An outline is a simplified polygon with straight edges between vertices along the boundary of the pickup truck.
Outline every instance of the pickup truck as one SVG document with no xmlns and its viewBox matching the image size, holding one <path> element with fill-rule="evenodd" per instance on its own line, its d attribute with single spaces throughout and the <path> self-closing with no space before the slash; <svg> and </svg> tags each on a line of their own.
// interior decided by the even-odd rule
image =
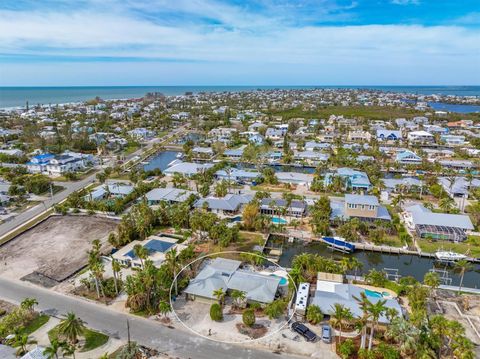
<svg viewBox="0 0 480 359">
<path fill-rule="evenodd" d="M 291 329 L 304 337 L 305 340 L 310 342 L 314 342 L 318 339 L 317 335 L 308 328 L 308 327 L 303 324 L 299 322 L 295 322 L 291 324 Z"/>
</svg>

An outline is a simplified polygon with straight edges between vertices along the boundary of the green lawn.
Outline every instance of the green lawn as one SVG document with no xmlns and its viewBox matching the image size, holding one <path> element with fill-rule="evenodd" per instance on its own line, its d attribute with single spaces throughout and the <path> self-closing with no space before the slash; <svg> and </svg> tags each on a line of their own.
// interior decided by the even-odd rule
<svg viewBox="0 0 480 359">
<path fill-rule="evenodd" d="M 87 352 L 97 348 L 105 344 L 109 340 L 109 336 L 99 332 L 94 331 L 90 329 L 86 329 L 84 336 L 85 342 L 84 346 L 80 348 L 80 352 Z M 58 326 L 49 331 L 48 334 L 50 341 L 54 340 L 54 339 L 58 338 Z"/>
<path fill-rule="evenodd" d="M 468 238 L 465 242 L 459 243 L 453 243 L 449 241 L 430 241 L 427 239 L 417 239 L 417 243 L 418 243 L 422 251 L 432 253 L 436 252 L 438 250 L 450 250 L 459 253 L 466 253 L 468 250 L 468 255 L 474 257 L 480 257 L 480 246 L 476 238 Z"/>
<path fill-rule="evenodd" d="M 391 235 L 385 237 L 383 243 L 381 244 L 395 247 L 402 247 L 406 244 L 402 241 L 401 241 L 398 235 Z"/>
<path fill-rule="evenodd" d="M 20 330 L 20 334 L 25 335 L 30 335 L 48 322 L 50 318 L 50 316 L 43 314 L 39 315 L 27 325 Z"/>
</svg>

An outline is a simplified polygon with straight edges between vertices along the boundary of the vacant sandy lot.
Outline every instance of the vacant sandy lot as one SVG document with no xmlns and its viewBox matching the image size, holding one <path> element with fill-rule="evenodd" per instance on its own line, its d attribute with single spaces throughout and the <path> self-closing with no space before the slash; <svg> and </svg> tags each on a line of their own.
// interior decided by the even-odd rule
<svg viewBox="0 0 480 359">
<path fill-rule="evenodd" d="M 105 244 L 109 233 L 116 228 L 117 222 L 109 219 L 90 216 L 52 216 L 35 227 L 23 233 L 0 248 L 0 276 L 18 279 L 28 275 L 27 279 L 47 285 L 41 280 L 36 280 L 35 277 L 44 278 L 46 282 L 51 281 L 50 286 L 65 279 L 83 267 L 87 261 L 87 252 L 91 247 L 91 242 L 95 239 L 99 239 Z M 107 249 L 107 244 L 103 249 Z"/>
</svg>

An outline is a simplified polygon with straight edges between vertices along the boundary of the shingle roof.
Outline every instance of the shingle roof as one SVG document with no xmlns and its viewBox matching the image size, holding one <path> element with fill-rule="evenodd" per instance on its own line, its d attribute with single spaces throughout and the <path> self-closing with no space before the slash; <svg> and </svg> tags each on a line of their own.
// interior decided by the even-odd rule
<svg viewBox="0 0 480 359">
<path fill-rule="evenodd" d="M 242 195 L 227 194 L 226 196 L 222 198 L 213 197 L 201 198 L 193 205 L 197 208 L 202 208 L 205 202 L 207 203 L 209 209 L 223 210 L 232 211 L 237 211 L 243 203 L 244 204 L 248 203 L 252 200 L 252 196 Z"/>
</svg>

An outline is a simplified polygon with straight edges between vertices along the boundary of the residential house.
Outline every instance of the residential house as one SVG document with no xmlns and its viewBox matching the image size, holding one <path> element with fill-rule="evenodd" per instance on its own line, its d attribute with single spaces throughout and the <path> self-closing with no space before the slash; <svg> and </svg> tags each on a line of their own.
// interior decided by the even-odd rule
<svg viewBox="0 0 480 359">
<path fill-rule="evenodd" d="M 247 302 L 255 302 L 263 304 L 267 304 L 273 302 L 277 295 L 281 279 L 280 277 L 263 274 L 248 270 L 241 269 L 241 262 L 234 260 L 222 258 L 216 258 L 210 262 L 206 264 L 203 268 L 189 284 L 184 291 L 188 299 L 210 303 L 218 301 L 214 293 L 221 289 L 225 294 L 235 290 L 244 292 Z"/>
<path fill-rule="evenodd" d="M 290 217 L 295 217 L 297 218 L 305 216 L 307 208 L 306 203 L 300 200 L 293 200 L 289 203 L 283 199 L 279 199 L 265 198 L 261 200 L 260 209 L 260 213 L 273 216 L 280 216 L 284 215 Z"/>
<path fill-rule="evenodd" d="M 324 186 L 328 186 L 331 185 L 335 176 L 341 177 L 345 184 L 346 189 L 359 190 L 369 190 L 371 187 L 371 183 L 368 176 L 365 172 L 352 169 L 348 168 L 339 168 L 333 173 L 327 173 L 324 178 Z"/>
<path fill-rule="evenodd" d="M 194 208 L 205 208 L 209 211 L 224 217 L 228 217 L 239 214 L 243 206 L 251 201 L 254 197 L 247 195 L 228 194 L 222 198 L 214 197 L 199 198 L 194 204 Z"/>
<path fill-rule="evenodd" d="M 412 151 L 408 150 L 404 150 L 402 151 L 397 153 L 395 160 L 397 162 L 403 164 L 418 164 L 422 163 L 422 158 L 416 154 Z"/>
<path fill-rule="evenodd" d="M 467 232 L 473 230 L 474 228 L 469 216 L 465 215 L 455 214 L 435 213 L 419 204 L 406 207 L 403 216 L 409 229 L 414 230 L 420 238 L 425 238 L 437 240 L 449 240 L 457 242 L 465 240 L 467 237 Z"/>
<path fill-rule="evenodd" d="M 349 131 L 347 138 L 347 141 L 352 142 L 366 141 L 368 142 L 370 141 L 372 136 L 370 132 L 361 130 L 357 130 L 355 131 Z"/>
<path fill-rule="evenodd" d="M 361 220 L 370 221 L 381 220 L 390 221 L 391 217 L 388 211 L 385 207 L 381 206 L 376 196 L 368 195 L 346 194 L 343 200 L 332 199 L 330 203 L 332 211 L 331 216 L 331 220 L 338 219 L 344 220 L 352 218 L 358 218 Z"/>
<path fill-rule="evenodd" d="M 172 188 L 155 188 L 148 192 L 145 196 L 147 201 L 149 205 L 153 206 L 154 205 L 158 205 L 162 202 L 166 202 L 170 204 L 185 202 L 189 200 L 192 196 L 197 197 L 198 193 L 196 192 L 182 189 Z"/>
<path fill-rule="evenodd" d="M 123 198 L 127 196 L 134 191 L 134 187 L 129 184 L 121 182 L 114 182 L 110 183 L 106 183 L 99 186 L 93 189 L 90 193 L 85 196 L 85 200 L 90 201 L 96 201 L 111 198 Z"/>
<path fill-rule="evenodd" d="M 176 160 L 170 163 L 168 168 L 167 168 L 162 172 L 166 175 L 173 175 L 174 173 L 178 173 L 183 175 L 187 177 L 190 177 L 196 174 L 209 169 L 214 166 L 213 164 L 205 163 L 204 164 L 188 162 L 184 162 L 180 160 Z"/>
<path fill-rule="evenodd" d="M 421 130 L 422 131 L 413 131 L 408 133 L 407 136 L 408 141 L 414 143 L 433 143 L 434 141 L 434 135 L 429 132 Z"/>
<path fill-rule="evenodd" d="M 402 132 L 399 130 L 394 130 L 378 129 L 376 132 L 376 137 L 378 140 L 385 141 L 394 141 L 401 140 L 402 138 Z"/>
</svg>

